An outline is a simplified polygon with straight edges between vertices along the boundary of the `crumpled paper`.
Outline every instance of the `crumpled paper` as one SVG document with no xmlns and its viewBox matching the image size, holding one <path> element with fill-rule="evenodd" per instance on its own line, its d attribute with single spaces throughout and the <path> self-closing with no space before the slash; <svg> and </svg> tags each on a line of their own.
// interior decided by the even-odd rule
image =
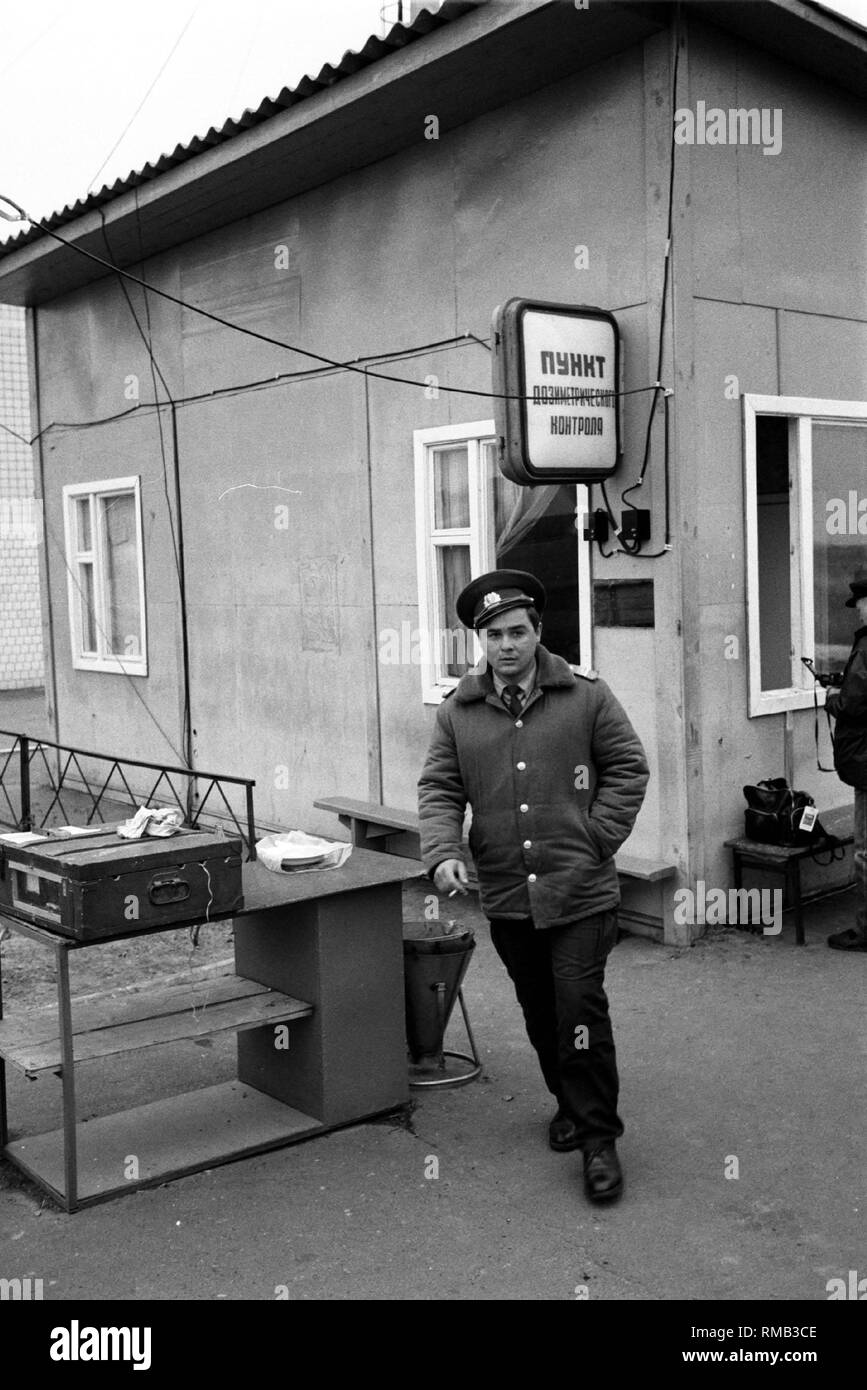
<svg viewBox="0 0 867 1390">
<path fill-rule="evenodd" d="M 173 835 L 181 828 L 183 821 L 182 811 L 174 808 L 156 808 L 140 807 L 132 818 L 118 825 L 117 834 L 124 839 L 139 839 L 145 836 L 166 837 Z"/>
<path fill-rule="evenodd" d="M 296 829 L 285 833 L 264 836 L 256 845 L 257 858 L 265 867 L 274 872 L 292 873 L 312 872 L 327 868 L 337 868 L 346 862 L 352 851 L 352 845 L 345 842 L 334 842 Z M 283 851 L 285 846 L 303 846 L 312 852 L 327 851 L 324 857 L 315 864 L 282 869 Z"/>
</svg>

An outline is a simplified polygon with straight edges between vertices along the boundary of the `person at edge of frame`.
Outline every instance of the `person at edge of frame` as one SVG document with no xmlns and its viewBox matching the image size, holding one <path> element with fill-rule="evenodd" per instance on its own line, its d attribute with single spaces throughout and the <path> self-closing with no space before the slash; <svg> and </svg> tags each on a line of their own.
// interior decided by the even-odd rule
<svg viewBox="0 0 867 1390">
<path fill-rule="evenodd" d="M 867 574 L 849 583 L 851 594 L 845 606 L 856 609 L 859 622 L 840 687 L 826 695 L 826 710 L 836 720 L 833 738 L 835 768 L 841 781 L 855 788 L 854 834 L 854 860 L 860 888 L 855 925 L 828 937 L 827 944 L 836 950 L 867 951 Z"/>
<path fill-rule="evenodd" d="M 478 875 L 481 909 L 489 920 L 493 944 L 511 978 L 546 1085 L 558 1103 L 547 1133 L 550 1147 L 561 1152 L 583 1149 L 584 1192 L 592 1202 L 615 1199 L 624 1187 L 615 1143 L 625 1130 L 617 1109 L 619 1082 L 604 976 L 607 957 L 616 940 L 620 890 L 613 855 L 630 833 L 644 798 L 649 775 L 645 752 L 622 706 L 594 670 L 571 665 L 541 645 L 541 619 L 547 596 L 540 580 L 521 570 L 495 570 L 474 579 L 457 598 L 458 620 L 478 633 L 485 655 L 441 703 L 418 787 L 422 860 L 438 891 L 466 894 L 468 877 L 461 843 L 466 803 L 473 808 L 469 844 Z"/>
</svg>

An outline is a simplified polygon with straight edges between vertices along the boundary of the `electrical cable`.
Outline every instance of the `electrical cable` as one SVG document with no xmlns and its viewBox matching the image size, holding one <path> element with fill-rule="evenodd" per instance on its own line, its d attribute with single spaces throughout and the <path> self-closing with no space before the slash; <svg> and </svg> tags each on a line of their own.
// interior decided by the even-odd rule
<svg viewBox="0 0 867 1390">
<path fill-rule="evenodd" d="M 182 745 L 184 750 L 186 766 L 193 768 L 192 750 L 191 699 L 190 680 L 189 623 L 186 595 L 179 450 L 176 408 L 171 404 L 172 441 L 175 479 L 176 501 L 178 516 L 178 545 L 182 657 L 184 699 L 182 721 Z M 193 811 L 193 798 L 192 783 L 187 784 L 187 818 L 192 821 Z"/>
<path fill-rule="evenodd" d="M 472 339 L 480 345 L 486 348 L 489 352 L 493 351 L 489 340 L 483 339 L 467 330 L 466 336 Z"/>
<path fill-rule="evenodd" d="M 87 422 L 52 422 L 39 431 L 30 440 L 1 421 L 0 428 L 25 445 L 31 445 L 51 429 L 87 429 L 121 420 L 144 410 L 155 409 L 160 417 L 164 406 L 172 403 L 171 394 L 155 358 L 154 365 L 163 382 L 170 401 L 145 402 L 100 420 Z M 173 404 L 181 405 L 208 401 L 224 394 L 235 394 L 241 391 L 274 387 L 301 378 L 318 377 L 340 369 L 340 365 L 281 374 L 276 379 L 266 379 L 217 391 L 206 392 L 179 399 Z M 185 771 L 192 775 L 194 771 L 187 756 L 178 750 L 141 693 L 133 676 L 122 667 L 121 658 L 117 658 L 119 671 L 127 680 L 133 692 Z M 401 356 L 449 350 L 453 346 L 467 343 L 471 337 L 483 346 L 488 345 L 469 333 L 454 339 L 437 340 L 432 343 L 399 350 Z M 48 535 L 82 601 L 87 602 L 85 594 L 61 544 L 50 525 L 44 521 Z M 147 348 L 148 344 L 131 302 L 128 300 L 132 315 Z M 94 624 L 104 639 L 109 642 L 108 636 L 94 611 Z M 375 354 L 371 360 L 380 360 L 386 354 Z"/>
<path fill-rule="evenodd" d="M 156 379 L 157 371 L 170 403 L 176 504 L 177 510 L 177 535 L 174 528 L 168 490 L 167 468 L 161 410 L 157 410 L 164 490 L 171 531 L 180 602 L 183 670 L 182 743 L 185 765 L 193 768 L 189 642 L 189 620 L 186 596 L 179 445 L 176 406 L 167 382 L 153 352 L 153 338 L 148 293 L 145 289 L 143 295 L 147 327 L 145 342 L 151 366 L 151 378 L 154 397 L 159 400 Z M 137 235 L 139 244 L 140 264 L 144 268 L 144 255 L 141 229 L 139 195 L 137 187 L 134 196 Z M 186 790 L 186 812 L 188 821 L 193 822 L 194 781 L 189 779 Z M 138 326 L 138 321 L 128 294 L 126 298 Z"/>
<path fill-rule="evenodd" d="M 229 329 L 266 343 L 322 363 L 331 368 L 337 368 L 388 382 L 426 390 L 428 385 L 423 381 L 393 376 L 357 366 L 351 361 L 341 362 L 309 349 L 305 349 L 263 333 L 234 323 L 217 314 L 189 303 L 165 290 L 149 283 L 65 238 L 37 219 L 32 218 L 8 196 L 0 194 L 0 199 L 16 209 L 19 217 L 12 219 L 0 209 L 0 215 L 7 220 L 25 220 L 65 246 L 106 269 L 125 278 L 176 305 Z M 442 392 L 483 398 L 532 402 L 532 397 L 470 388 L 448 386 L 440 384 L 437 389 Z M 658 390 L 658 385 L 607 393 L 612 396 L 621 397 Z"/>
<path fill-rule="evenodd" d="M 89 194 L 93 185 L 119 147 L 131 127 L 143 108 L 185 35 L 199 8 L 197 3 L 150 85 L 118 138 L 94 176 L 86 186 Z"/>
<path fill-rule="evenodd" d="M 57 429 L 83 430 L 112 423 L 137 413 L 141 407 L 135 406 L 111 416 L 105 417 L 93 421 L 79 422 L 51 422 L 28 439 L 0 420 L 0 428 L 10 435 L 26 445 L 31 446 L 37 442 L 50 431 Z M 144 409 L 149 409 L 155 403 L 147 403 Z"/>
<path fill-rule="evenodd" d="M 63 15 L 64 11 L 60 10 L 46 27 L 19 51 L 0 71 L 0 79 L 8 72 L 54 29 Z"/>
<path fill-rule="evenodd" d="M 147 328 L 145 333 L 123 278 L 118 277 L 121 290 L 136 328 L 147 352 L 150 366 L 152 389 L 158 407 L 156 412 L 164 492 L 180 600 L 183 662 L 182 755 L 181 761 L 186 768 L 193 768 L 192 749 L 189 662 L 188 620 L 182 562 L 182 538 L 176 531 L 168 484 L 168 473 L 161 405 L 157 383 L 158 375 L 167 396 L 172 415 L 173 444 L 177 503 L 180 509 L 176 419 L 174 403 L 170 389 L 153 351 L 149 301 L 146 289 L 143 296 Z M 186 786 L 186 817 L 191 822 L 193 814 L 193 780 L 188 778 Z M 103 211 L 100 207 L 101 230 L 107 254 L 112 255 Z M 135 190 L 135 203 L 140 249 L 141 245 L 140 225 L 138 221 L 138 189 Z"/>
<path fill-rule="evenodd" d="M 675 134 L 675 119 L 681 35 L 681 21 L 680 2 L 675 13 L 674 35 L 674 54 L 672 68 L 671 111 L 671 130 L 669 152 L 668 199 L 666 233 L 655 383 L 653 398 L 649 408 L 642 464 L 638 480 L 620 493 L 621 508 L 625 507 L 627 496 L 643 484 L 649 464 L 653 424 L 661 391 L 667 403 L 668 395 L 661 381 L 665 340 L 665 330 L 673 237 L 673 213 L 676 147 Z M 655 558 L 671 550 L 667 499 L 666 504 L 666 543 L 661 551 L 645 554 L 645 558 Z M 641 554 L 641 541 L 625 545 L 618 534 L 621 548 L 631 555 Z M 667 442 L 665 456 L 666 478 L 666 497 L 668 497 L 668 471 L 669 455 Z M 666 413 L 666 432 L 668 429 L 668 417 Z"/>
<path fill-rule="evenodd" d="M 204 981 L 204 1001 L 198 1002 L 194 992 L 192 1007 L 192 1017 L 197 1024 L 204 1016 L 210 1000 L 210 984 L 209 977 L 205 974 Z M 190 950 L 187 959 L 187 967 L 192 977 L 192 962 L 198 943 L 202 922 L 196 922 L 189 927 Z M 205 925 L 210 923 L 210 911 L 215 897 L 210 873 L 204 861 L 199 861 L 199 865 L 205 873 L 207 881 L 208 899 L 205 911 Z"/>
<path fill-rule="evenodd" d="M 249 24 L 249 39 L 245 55 L 239 69 L 231 96 L 224 106 L 224 110 L 230 111 L 235 108 L 235 103 L 241 92 L 243 79 L 247 69 L 253 48 L 257 41 L 263 25 L 265 6 L 265 0 L 259 0 L 256 18 L 254 22 Z"/>
<path fill-rule="evenodd" d="M 120 287 L 139 335 L 145 347 L 149 359 L 158 426 L 160 450 L 162 460 L 163 480 L 176 571 L 180 581 L 180 575 L 177 540 L 168 489 L 167 466 L 162 420 L 162 413 L 156 381 L 156 374 L 158 374 L 170 405 L 174 404 L 173 397 L 153 352 L 149 308 L 146 291 L 144 295 L 144 303 L 148 326 L 147 336 L 142 327 L 126 286 L 122 278 L 118 277 Z M 108 255 L 112 254 L 108 239 L 103 210 L 100 207 L 101 228 Z M 136 189 L 136 207 L 138 202 Z"/>
<path fill-rule="evenodd" d="M 126 410 L 98 420 L 82 422 L 50 422 L 29 439 L 0 420 L 0 428 L 21 443 L 31 446 L 50 431 L 60 429 L 83 430 L 117 422 L 144 411 L 156 410 L 159 418 L 166 404 L 180 406 L 204 402 L 227 395 L 260 389 L 268 389 L 301 379 L 315 378 L 342 370 L 341 363 L 318 368 L 308 368 L 298 372 L 278 374 L 276 378 L 261 379 L 254 382 L 196 394 L 173 401 L 164 377 L 154 357 L 153 364 L 163 382 L 170 401 L 140 402 Z M 396 351 L 392 354 L 378 353 L 356 361 L 377 360 L 389 357 L 405 357 L 447 351 L 472 341 L 488 348 L 488 343 L 467 331 L 458 337 L 439 340 Z M 121 658 L 117 658 L 120 672 L 127 680 L 136 696 L 183 768 L 192 775 L 191 759 L 177 749 L 144 698 L 133 676 L 120 665 Z M 49 537 L 82 601 L 88 601 L 63 547 L 42 513 Z M 147 349 L 148 343 L 132 304 L 128 298 L 131 313 Z M 94 624 L 108 644 L 108 635 L 94 612 Z M 173 514 L 169 505 L 170 521 Z"/>
<path fill-rule="evenodd" d="M 817 769 L 821 772 L 828 773 L 836 772 L 835 766 L 827 767 L 821 763 L 820 750 L 818 691 L 819 683 L 814 676 L 813 694 L 814 714 L 814 733 Z M 833 751 L 834 731 L 831 724 L 831 717 L 826 706 L 824 706 L 827 724 Z"/>
<path fill-rule="evenodd" d="M 606 511 L 610 521 L 613 534 L 618 537 L 618 543 L 622 545 L 619 540 L 617 521 L 611 508 L 606 489 L 605 480 L 601 480 L 600 486 Z"/>
<path fill-rule="evenodd" d="M 270 389 L 297 381 L 317 379 L 342 370 L 340 364 L 336 367 L 307 368 L 296 372 L 279 373 L 271 377 L 212 390 L 174 399 L 174 406 L 181 407 L 263 389 Z M 52 421 L 28 439 L 0 420 L 0 428 L 25 444 L 32 445 L 51 430 L 85 430 L 113 423 L 138 413 L 161 409 L 166 402 L 154 401 L 143 401 L 125 410 L 106 417 L 81 422 Z M 486 347 L 487 342 L 468 332 L 457 337 L 388 353 L 382 352 L 354 359 L 358 362 L 392 360 L 447 351 L 456 346 L 467 345 L 470 339 Z"/>
<path fill-rule="evenodd" d="M 666 390 L 663 397 L 664 411 L 664 477 L 665 499 L 665 543 L 659 551 L 643 553 L 645 558 L 658 558 L 671 551 L 670 502 L 670 471 L 669 467 L 670 451 L 670 402 L 673 395 L 672 391 Z"/>
<path fill-rule="evenodd" d="M 592 526 L 595 513 L 592 502 L 592 490 L 593 484 L 588 484 L 588 519 L 591 526 Z M 596 542 L 599 552 L 603 558 L 610 558 L 616 552 L 612 551 L 605 551 L 601 538 L 596 538 Z"/>
</svg>

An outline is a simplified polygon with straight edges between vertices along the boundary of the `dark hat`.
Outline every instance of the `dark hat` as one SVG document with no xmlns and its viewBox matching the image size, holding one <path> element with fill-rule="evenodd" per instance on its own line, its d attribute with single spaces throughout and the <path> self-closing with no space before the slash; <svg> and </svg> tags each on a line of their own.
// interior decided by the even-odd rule
<svg viewBox="0 0 867 1390">
<path fill-rule="evenodd" d="M 459 619 L 466 627 L 478 630 L 500 614 L 518 607 L 534 607 L 541 616 L 547 599 L 545 589 L 539 580 L 529 573 L 517 570 L 495 570 L 474 579 L 465 587 L 456 600 L 456 609 Z"/>
<path fill-rule="evenodd" d="M 859 599 L 867 597 L 867 577 L 860 577 L 849 583 L 849 587 L 852 592 L 851 596 L 844 605 L 853 609 Z"/>
</svg>

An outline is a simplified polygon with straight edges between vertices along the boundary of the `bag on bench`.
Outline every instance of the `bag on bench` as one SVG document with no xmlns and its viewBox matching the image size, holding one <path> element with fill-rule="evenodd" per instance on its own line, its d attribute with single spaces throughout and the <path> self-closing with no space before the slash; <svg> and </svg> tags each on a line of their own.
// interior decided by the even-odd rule
<svg viewBox="0 0 867 1390">
<path fill-rule="evenodd" d="M 784 778 L 765 779 L 756 786 L 745 785 L 743 789 L 748 805 L 745 814 L 745 833 L 748 838 L 761 843 L 791 847 L 811 848 L 813 859 L 820 852 L 828 852 L 830 856 L 827 862 L 844 857 L 845 850 L 840 841 L 826 831 L 817 816 L 810 830 L 802 829 L 803 814 L 815 804 L 813 798 L 805 792 L 792 790 Z"/>
</svg>

